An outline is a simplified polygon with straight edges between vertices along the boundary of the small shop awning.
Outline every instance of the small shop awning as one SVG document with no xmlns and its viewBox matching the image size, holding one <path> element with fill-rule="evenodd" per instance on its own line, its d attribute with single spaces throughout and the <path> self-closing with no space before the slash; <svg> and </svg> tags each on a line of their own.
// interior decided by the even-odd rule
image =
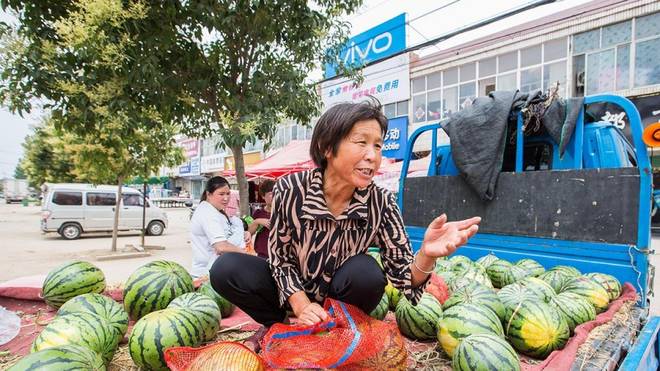
<svg viewBox="0 0 660 371">
<path fill-rule="evenodd" d="M 294 140 L 280 150 L 258 163 L 246 167 L 246 177 L 250 180 L 260 178 L 276 179 L 282 176 L 297 172 L 315 168 L 316 166 L 310 158 L 309 152 L 310 140 Z M 235 170 L 228 170 L 223 172 L 225 176 L 235 176 Z"/>
</svg>

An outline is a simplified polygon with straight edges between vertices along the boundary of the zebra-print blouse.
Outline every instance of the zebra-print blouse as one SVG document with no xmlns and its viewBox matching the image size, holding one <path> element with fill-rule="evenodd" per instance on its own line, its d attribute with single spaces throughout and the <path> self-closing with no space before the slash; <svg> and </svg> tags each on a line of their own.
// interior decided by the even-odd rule
<svg viewBox="0 0 660 371">
<path fill-rule="evenodd" d="M 373 184 L 363 189 L 356 189 L 347 209 L 336 219 L 328 210 L 323 193 L 323 174 L 320 168 L 290 175 L 279 179 L 275 186 L 268 247 L 271 271 L 279 290 L 281 306 L 294 292 L 305 291 L 310 299 L 322 303 L 327 294 L 332 277 L 347 259 L 357 254 L 366 253 L 370 246 L 381 247 L 381 255 L 387 277 L 395 287 L 414 303 L 419 299 L 428 280 L 417 288 L 412 287 L 410 265 L 413 259 L 410 243 L 394 196 L 389 192 Z"/>
</svg>

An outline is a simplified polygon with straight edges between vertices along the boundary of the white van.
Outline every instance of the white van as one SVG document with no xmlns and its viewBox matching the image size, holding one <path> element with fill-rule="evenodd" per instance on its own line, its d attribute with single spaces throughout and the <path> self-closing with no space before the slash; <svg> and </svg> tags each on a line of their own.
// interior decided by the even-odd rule
<svg viewBox="0 0 660 371">
<path fill-rule="evenodd" d="M 117 186 L 105 185 L 75 184 L 47 184 L 43 201 L 41 224 L 41 231 L 46 232 L 56 232 L 66 239 L 72 240 L 80 237 L 81 233 L 89 232 L 112 231 L 113 227 L 117 190 Z M 119 230 L 142 230 L 143 203 L 142 193 L 132 188 L 123 187 L 120 213 L 119 218 Z M 166 213 L 152 204 L 147 198 L 145 226 L 147 234 L 152 235 L 161 235 L 168 224 Z"/>
</svg>

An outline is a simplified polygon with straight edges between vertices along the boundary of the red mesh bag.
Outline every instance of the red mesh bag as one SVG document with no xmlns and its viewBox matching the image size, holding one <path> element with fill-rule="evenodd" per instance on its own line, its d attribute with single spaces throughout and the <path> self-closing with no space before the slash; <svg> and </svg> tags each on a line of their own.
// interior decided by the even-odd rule
<svg viewBox="0 0 660 371">
<path fill-rule="evenodd" d="M 354 306 L 328 298 L 323 306 L 330 315 L 330 320 L 311 326 L 274 324 L 261 341 L 261 355 L 270 368 L 306 369 L 311 368 L 335 368 L 357 370 L 400 370 L 405 369 L 407 354 L 403 339 L 395 325 L 377 320 L 370 317 Z"/>
<path fill-rule="evenodd" d="M 224 341 L 208 345 L 200 348 L 182 347 L 173 347 L 165 350 L 164 355 L 168 367 L 173 371 L 199 371 L 210 370 L 237 371 L 266 371 L 266 366 L 262 359 L 250 349 L 239 343 Z"/>
</svg>

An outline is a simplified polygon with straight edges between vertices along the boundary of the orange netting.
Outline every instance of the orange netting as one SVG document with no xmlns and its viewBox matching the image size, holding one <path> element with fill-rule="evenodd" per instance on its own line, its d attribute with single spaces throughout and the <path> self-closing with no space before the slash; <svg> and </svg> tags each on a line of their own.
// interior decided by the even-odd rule
<svg viewBox="0 0 660 371">
<path fill-rule="evenodd" d="M 407 354 L 402 336 L 394 324 L 384 322 L 371 318 L 355 306 L 327 298 L 324 307 L 331 317 L 328 321 L 312 326 L 274 324 L 261 342 L 261 355 L 269 367 L 277 369 L 282 368 L 349 368 L 353 370 L 394 370 L 405 369 Z"/>
<path fill-rule="evenodd" d="M 251 350 L 243 345 L 235 342 L 222 341 L 199 348 L 183 347 L 174 347 L 166 349 L 164 354 L 167 365 L 173 371 L 202 371 L 209 370 L 244 371 L 266 371 L 266 366 L 262 359 Z"/>
</svg>

